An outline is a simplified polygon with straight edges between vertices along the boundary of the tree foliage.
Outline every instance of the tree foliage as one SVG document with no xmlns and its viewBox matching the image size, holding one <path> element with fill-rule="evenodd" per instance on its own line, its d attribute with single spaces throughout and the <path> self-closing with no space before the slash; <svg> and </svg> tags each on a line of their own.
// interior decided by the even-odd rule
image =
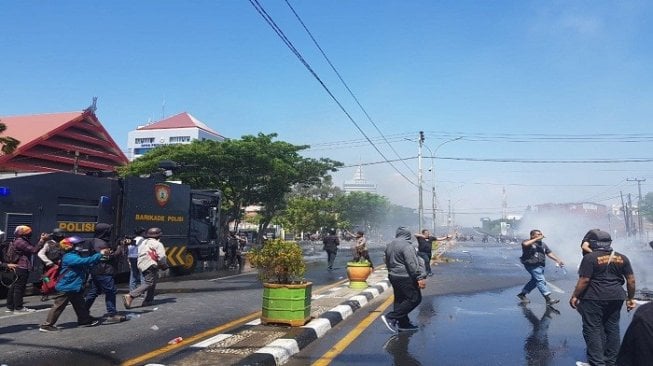
<svg viewBox="0 0 653 366">
<path fill-rule="evenodd" d="M 0 151 L 4 154 L 11 154 L 17 148 L 20 143 L 20 141 L 14 138 L 7 136 L 0 136 Z M 3 134 L 6 130 L 6 125 L 0 122 L 0 134 Z"/>
<path fill-rule="evenodd" d="M 238 140 L 214 141 L 194 141 L 190 144 L 168 145 L 156 148 L 122 169 L 120 174 L 131 175 L 157 172 L 159 163 L 163 160 L 172 160 L 179 164 L 180 168 L 175 170 L 171 179 L 177 179 L 196 188 L 219 188 L 223 194 L 223 209 L 225 222 L 241 219 L 243 208 L 249 205 L 261 205 L 259 231 L 263 233 L 277 213 L 285 208 L 287 195 L 295 185 L 315 185 L 330 172 L 335 171 L 342 163 L 328 159 L 315 159 L 302 157 L 299 152 L 307 148 L 307 145 L 295 145 L 281 141 L 274 141 L 276 134 L 264 134 L 260 133 L 256 136 L 247 135 Z"/>
</svg>

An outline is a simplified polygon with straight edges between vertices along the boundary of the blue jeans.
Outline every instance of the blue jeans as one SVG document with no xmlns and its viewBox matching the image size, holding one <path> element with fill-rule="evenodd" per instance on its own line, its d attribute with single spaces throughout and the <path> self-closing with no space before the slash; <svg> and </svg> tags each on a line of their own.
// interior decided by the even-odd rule
<svg viewBox="0 0 653 366">
<path fill-rule="evenodd" d="M 526 283 L 522 290 L 522 293 L 527 294 L 537 287 L 543 296 L 547 296 L 551 294 L 551 292 L 548 287 L 544 275 L 544 266 L 537 266 L 525 265 L 525 269 L 530 273 L 531 277 L 530 281 Z"/>
<path fill-rule="evenodd" d="M 112 316 L 117 314 L 116 303 L 116 295 L 117 291 L 114 280 L 113 275 L 91 275 L 91 286 L 85 298 L 86 307 L 90 310 L 91 307 L 98 296 L 103 293 L 105 294 L 105 302 L 107 313 L 107 315 Z"/>
<path fill-rule="evenodd" d="M 605 365 L 612 366 L 616 364 L 617 357 L 620 345 L 620 329 L 619 325 L 621 308 L 623 307 L 624 300 L 589 300 L 581 299 L 577 309 L 582 318 L 583 326 L 583 336 L 586 343 L 588 362 L 594 366 L 601 366 Z"/>
<path fill-rule="evenodd" d="M 130 291 L 132 291 L 139 287 L 142 281 L 142 275 L 140 271 L 137 266 L 137 258 L 130 258 L 132 257 L 128 258 L 130 266 L 130 272 L 129 287 Z"/>
<path fill-rule="evenodd" d="M 426 274 L 431 274 L 432 272 L 430 265 L 430 262 L 432 255 L 431 253 L 422 252 L 418 251 L 417 254 L 420 257 L 424 260 L 424 262 Z"/>
</svg>

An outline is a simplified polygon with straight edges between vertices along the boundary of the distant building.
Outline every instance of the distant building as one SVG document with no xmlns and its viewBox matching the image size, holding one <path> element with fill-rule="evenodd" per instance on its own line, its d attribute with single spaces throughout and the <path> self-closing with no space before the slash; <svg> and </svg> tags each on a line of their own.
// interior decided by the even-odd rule
<svg viewBox="0 0 653 366">
<path fill-rule="evenodd" d="M 17 139 L 21 142 L 12 154 L 0 154 L 0 171 L 21 173 L 30 172 L 62 172 L 85 173 L 103 171 L 114 171 L 116 167 L 128 164 L 128 159 L 103 126 L 95 114 L 95 103 L 84 111 L 14 116 L 1 116 L 0 120 L 7 128 L 3 135 Z"/>
<path fill-rule="evenodd" d="M 183 112 L 174 116 L 144 126 L 140 126 L 135 130 L 129 132 L 127 145 L 128 149 L 128 156 L 130 160 L 136 159 L 157 146 L 175 144 L 187 144 L 194 140 L 205 140 L 224 141 L 226 138 L 210 128 L 204 123 L 198 120 L 187 112 Z"/>
<path fill-rule="evenodd" d="M 364 179 L 362 170 L 362 166 L 359 165 L 357 168 L 353 178 L 353 180 L 348 180 L 344 182 L 343 186 L 343 190 L 345 193 L 356 192 L 362 192 L 375 193 L 377 192 L 377 188 L 376 184 L 370 183 Z"/>
<path fill-rule="evenodd" d="M 588 202 L 583 202 L 579 203 L 551 203 L 535 205 L 531 208 L 533 212 L 542 213 L 553 213 L 560 212 L 569 213 L 581 216 L 601 218 L 607 217 L 609 211 L 607 206 L 600 204 Z"/>
</svg>

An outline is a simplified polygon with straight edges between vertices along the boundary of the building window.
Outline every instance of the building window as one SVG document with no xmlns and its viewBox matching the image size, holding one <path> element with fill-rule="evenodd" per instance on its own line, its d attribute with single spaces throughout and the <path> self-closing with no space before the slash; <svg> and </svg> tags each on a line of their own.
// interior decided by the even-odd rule
<svg viewBox="0 0 653 366">
<path fill-rule="evenodd" d="M 134 155 L 143 155 L 149 151 L 153 149 L 151 148 L 135 148 L 134 151 Z"/>
<path fill-rule="evenodd" d="M 169 138 L 169 142 L 172 143 L 177 143 L 190 142 L 191 140 L 190 136 L 173 136 Z"/>
<path fill-rule="evenodd" d="M 146 138 L 135 138 L 135 144 L 149 144 L 154 143 L 155 138 L 153 137 L 148 137 Z"/>
</svg>

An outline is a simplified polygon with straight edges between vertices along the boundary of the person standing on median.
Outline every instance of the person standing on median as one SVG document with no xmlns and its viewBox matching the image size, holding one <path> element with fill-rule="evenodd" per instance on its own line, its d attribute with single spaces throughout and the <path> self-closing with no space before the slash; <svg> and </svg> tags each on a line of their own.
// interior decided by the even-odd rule
<svg viewBox="0 0 653 366">
<path fill-rule="evenodd" d="M 168 268 L 165 249 L 160 240 L 163 231 L 159 228 L 149 228 L 146 233 L 146 238 L 139 246 L 138 267 L 143 276 L 143 283 L 136 289 L 123 296 L 123 304 L 126 309 L 131 309 L 133 299 L 140 296 L 144 293 L 146 294 L 145 298 L 141 306 L 149 306 L 153 303 L 154 294 L 158 277 L 158 273 L 160 269 L 164 270 Z"/>
<path fill-rule="evenodd" d="M 593 251 L 584 256 L 579 267 L 579 278 L 569 302 L 570 306 L 578 311 L 582 318 L 582 331 L 586 346 L 587 357 L 590 365 L 615 365 L 620 345 L 620 315 L 625 299 L 628 312 L 634 309 L 636 305 L 634 298 L 636 287 L 636 283 L 630 261 L 626 256 L 613 250 L 611 245 L 612 241 L 608 232 L 598 232 L 597 239 Z M 622 287 L 626 282 L 627 294 Z"/>
<path fill-rule="evenodd" d="M 413 331 L 418 330 L 418 326 L 411 323 L 408 314 L 420 304 L 422 299 L 421 290 L 426 287 L 426 275 L 423 260 L 417 256 L 416 252 L 410 241 L 411 237 L 411 233 L 406 227 L 400 227 L 396 230 L 395 239 L 388 244 L 385 249 L 385 262 L 388 272 L 388 277 L 394 292 L 394 297 L 393 310 L 380 317 L 388 329 L 395 333 L 398 331 Z"/>
<path fill-rule="evenodd" d="M 561 268 L 565 265 L 549 248 L 542 240 L 544 236 L 540 230 L 535 229 L 530 231 L 530 239 L 522 241 L 522 255 L 520 258 L 522 263 L 531 276 L 530 281 L 526 283 L 522 290 L 517 296 L 523 304 L 531 302 L 526 296 L 536 287 L 544 297 L 547 305 L 553 305 L 559 302 L 559 299 L 555 299 L 551 298 L 551 292 L 548 287 L 544 275 L 545 261 L 547 256 L 556 262 Z"/>
</svg>

